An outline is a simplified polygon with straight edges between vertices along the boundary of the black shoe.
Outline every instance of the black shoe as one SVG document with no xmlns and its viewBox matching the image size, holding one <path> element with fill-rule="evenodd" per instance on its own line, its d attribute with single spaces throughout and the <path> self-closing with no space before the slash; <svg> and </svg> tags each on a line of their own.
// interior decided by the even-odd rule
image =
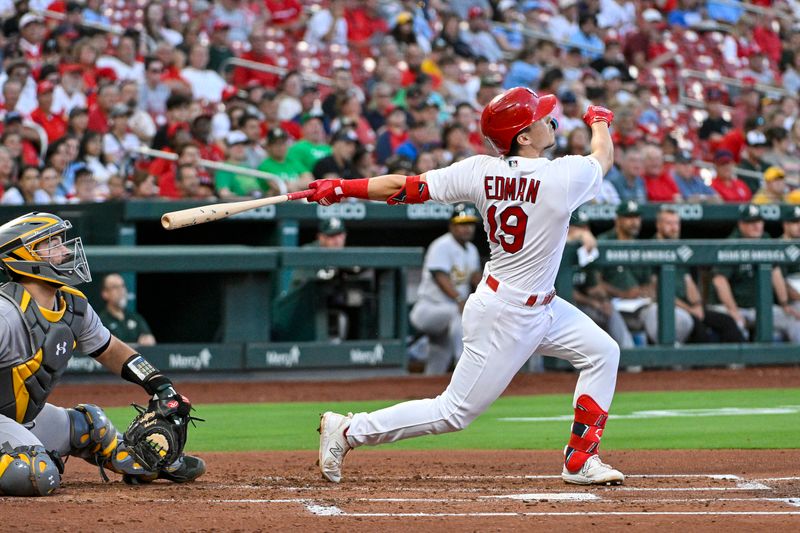
<svg viewBox="0 0 800 533">
<path fill-rule="evenodd" d="M 158 474 L 158 479 L 166 479 L 175 483 L 185 483 L 193 481 L 205 473 L 206 469 L 205 463 L 201 458 L 189 455 L 184 455 L 177 461 L 171 465 L 162 469 Z"/>
</svg>

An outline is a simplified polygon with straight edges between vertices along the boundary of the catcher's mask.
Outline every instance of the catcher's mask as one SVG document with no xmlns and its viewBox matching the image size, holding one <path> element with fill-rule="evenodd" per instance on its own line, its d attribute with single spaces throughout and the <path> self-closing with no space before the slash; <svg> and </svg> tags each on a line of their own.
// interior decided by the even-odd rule
<svg viewBox="0 0 800 533">
<path fill-rule="evenodd" d="M 58 286 L 68 285 L 72 286 L 92 280 L 81 239 L 77 237 L 70 240 L 66 240 L 66 232 L 73 227 L 70 222 L 50 213 L 32 212 L 12 220 L 0 226 L 0 258 L 2 266 L 11 277 L 22 276 L 42 280 Z"/>
</svg>

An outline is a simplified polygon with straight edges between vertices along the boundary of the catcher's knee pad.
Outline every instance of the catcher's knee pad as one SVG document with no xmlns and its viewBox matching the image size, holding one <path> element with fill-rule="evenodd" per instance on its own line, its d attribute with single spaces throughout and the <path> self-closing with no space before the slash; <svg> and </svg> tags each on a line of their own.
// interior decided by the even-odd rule
<svg viewBox="0 0 800 533">
<path fill-rule="evenodd" d="M 565 451 L 565 464 L 568 471 L 577 472 L 591 456 L 597 454 L 602 434 L 609 414 L 604 410 L 589 396 L 584 394 L 577 399 L 575 410 L 575 416 L 569 442 Z"/>
<path fill-rule="evenodd" d="M 42 446 L 20 446 L 12 449 L 6 442 L 0 450 L 0 495 L 17 496 L 43 496 L 51 494 L 60 486 L 62 467 Z"/>
<path fill-rule="evenodd" d="M 72 409 L 67 409 L 70 420 L 71 430 L 70 438 L 71 448 L 70 455 L 79 457 L 91 463 L 121 474 L 147 475 L 152 474 L 135 461 L 124 442 L 121 435 L 107 417 L 103 410 L 96 405 L 88 404 L 81 404 Z"/>
<path fill-rule="evenodd" d="M 119 440 L 119 434 L 102 409 L 95 405 L 89 404 L 81 404 L 72 409 L 67 409 L 70 421 L 70 455 L 76 456 L 98 465 L 104 460 L 109 458 L 117 447 Z"/>
</svg>

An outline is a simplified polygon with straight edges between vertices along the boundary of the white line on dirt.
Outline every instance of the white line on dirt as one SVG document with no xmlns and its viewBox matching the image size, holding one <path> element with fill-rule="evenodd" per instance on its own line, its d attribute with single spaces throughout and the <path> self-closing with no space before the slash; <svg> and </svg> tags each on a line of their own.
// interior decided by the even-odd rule
<svg viewBox="0 0 800 533">
<path fill-rule="evenodd" d="M 522 512 L 518 513 L 510 512 L 486 513 L 481 512 L 471 513 L 345 513 L 339 516 L 352 517 L 483 517 L 548 516 L 631 516 L 758 516 L 775 516 L 800 515 L 800 511 L 683 511 L 623 512 L 615 512 L 599 511 L 593 512 L 580 511 L 576 512 Z"/>
<path fill-rule="evenodd" d="M 725 487 L 633 487 L 625 486 L 603 487 L 597 487 L 597 490 L 626 492 L 631 491 L 647 491 L 652 492 L 671 491 L 675 492 L 690 491 L 698 492 L 709 491 L 730 491 L 753 490 L 773 490 L 769 487 L 758 484 L 753 484 L 761 486 L 747 486 Z"/>
<path fill-rule="evenodd" d="M 794 476 L 790 477 L 783 477 L 763 478 L 759 478 L 755 480 L 757 481 L 764 481 L 768 482 L 777 481 L 789 481 L 800 480 L 800 476 Z"/>
<path fill-rule="evenodd" d="M 764 501 L 769 502 L 784 503 L 794 507 L 800 507 L 800 498 L 678 498 L 674 499 L 662 498 L 656 498 L 650 499 L 647 498 L 643 499 L 635 499 L 615 500 L 617 501 L 623 501 L 626 503 L 683 503 L 706 502 L 757 502 Z M 614 500 L 601 500 L 601 503 L 607 503 Z"/>
<path fill-rule="evenodd" d="M 451 476 L 443 475 L 441 476 L 425 476 L 420 479 L 424 480 L 461 481 L 479 481 L 489 479 L 518 479 L 522 480 L 531 479 L 561 479 L 561 475 L 501 475 L 471 476 L 467 475 L 463 476 Z M 631 474 L 625 476 L 628 478 L 667 479 L 676 478 L 704 478 L 709 479 L 739 481 L 743 479 L 739 476 L 730 474 Z M 369 476 L 367 477 L 360 477 L 361 480 L 383 480 L 392 479 L 388 477 L 377 477 Z M 395 479 L 408 479 L 397 477 Z"/>
<path fill-rule="evenodd" d="M 541 493 L 519 494 L 515 494 L 491 496 L 479 496 L 479 498 L 486 499 L 502 499 L 525 500 L 567 501 L 581 501 L 600 500 L 599 496 L 591 493 L 568 493 L 563 492 L 559 493 Z"/>
</svg>

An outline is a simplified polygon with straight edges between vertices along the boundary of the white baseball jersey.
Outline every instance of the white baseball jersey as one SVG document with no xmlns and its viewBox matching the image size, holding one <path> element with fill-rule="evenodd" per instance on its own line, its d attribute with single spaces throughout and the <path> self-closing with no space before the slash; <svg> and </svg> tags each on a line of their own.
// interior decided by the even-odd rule
<svg viewBox="0 0 800 533">
<path fill-rule="evenodd" d="M 426 253 L 423 268 L 422 278 L 418 293 L 418 301 L 442 302 L 449 303 L 453 300 L 444 293 L 435 281 L 432 273 L 438 271 L 448 274 L 455 288 L 462 299 L 466 299 L 471 292 L 470 280 L 473 273 L 480 271 L 480 260 L 477 248 L 473 243 L 469 242 L 462 247 L 449 231 L 432 242 Z"/>
<path fill-rule="evenodd" d="M 570 214 L 574 209 L 596 196 L 602 183 L 603 172 L 599 161 L 591 156 L 567 156 L 551 161 L 545 158 L 510 157 L 505 159 L 478 154 L 447 167 L 427 172 L 426 177 L 432 201 L 444 203 L 466 201 L 474 203 L 483 217 L 484 228 L 490 241 L 491 260 L 486 268 L 494 277 L 519 289 L 533 293 L 547 292 L 553 288 L 565 244 Z"/>
</svg>

